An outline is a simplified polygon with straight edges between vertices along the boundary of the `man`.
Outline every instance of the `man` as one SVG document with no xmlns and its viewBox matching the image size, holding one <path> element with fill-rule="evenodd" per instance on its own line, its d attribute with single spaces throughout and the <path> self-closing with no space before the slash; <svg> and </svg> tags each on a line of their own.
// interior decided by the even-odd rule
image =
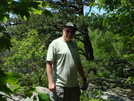
<svg viewBox="0 0 134 101">
<path fill-rule="evenodd" d="M 78 50 L 77 46 L 75 42 L 71 40 L 75 35 L 76 29 L 73 23 L 69 22 L 68 22 L 62 31 L 62 35 L 61 37 L 54 40 L 53 40 L 49 46 L 46 60 L 47 64 L 46 63 L 46 68 L 48 79 L 48 87 L 50 91 L 50 97 L 52 101 L 80 101 L 80 92 L 79 85 L 77 77 L 77 70 L 80 75 L 83 81 L 83 87 L 81 87 L 85 90 L 87 89 L 88 85 L 86 81 L 86 78 L 83 72 L 83 69 L 81 64 Z"/>
</svg>

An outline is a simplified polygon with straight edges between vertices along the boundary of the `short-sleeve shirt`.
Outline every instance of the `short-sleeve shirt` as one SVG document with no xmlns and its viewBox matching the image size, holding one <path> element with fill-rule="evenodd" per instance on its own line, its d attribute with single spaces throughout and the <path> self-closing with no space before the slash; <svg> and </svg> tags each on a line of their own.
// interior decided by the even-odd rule
<svg viewBox="0 0 134 101">
<path fill-rule="evenodd" d="M 60 86 L 67 87 L 73 87 L 78 86 L 77 72 L 78 66 L 78 62 L 80 62 L 79 54 L 78 49 L 78 48 L 75 42 L 71 40 L 72 41 L 67 42 L 60 38 L 53 40 L 49 46 L 48 50 L 47 55 L 46 61 L 50 61 L 53 62 L 52 69 L 53 67 L 53 80 L 55 84 Z"/>
</svg>

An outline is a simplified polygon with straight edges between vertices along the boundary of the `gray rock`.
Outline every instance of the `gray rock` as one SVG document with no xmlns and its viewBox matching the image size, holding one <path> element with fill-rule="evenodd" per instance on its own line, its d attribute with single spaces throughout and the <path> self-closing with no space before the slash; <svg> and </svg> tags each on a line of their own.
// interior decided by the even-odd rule
<svg viewBox="0 0 134 101">
<path fill-rule="evenodd" d="M 41 92 L 47 94 L 49 97 L 50 92 L 48 88 L 43 87 L 39 86 L 38 86 L 36 87 L 35 87 L 37 91 L 37 92 Z"/>
<path fill-rule="evenodd" d="M 125 79 L 118 78 L 114 79 L 109 80 L 111 79 L 99 78 L 95 79 L 97 80 L 91 81 L 90 80 L 89 84 L 88 88 L 85 93 L 85 95 L 84 93 L 85 97 L 91 98 L 91 97 L 93 98 L 102 99 L 106 101 L 134 101 L 134 96 L 133 87 L 130 86 L 125 84 L 125 82 L 124 84 Z"/>
<path fill-rule="evenodd" d="M 5 93 L 1 92 L 0 93 L 0 94 L 5 95 L 7 101 L 34 101 L 33 98 L 34 97 L 36 97 L 37 100 L 35 101 L 39 101 L 38 94 L 40 92 L 44 93 L 49 96 L 50 91 L 49 90 L 49 89 L 44 87 L 38 86 L 36 87 L 35 87 L 37 91 L 38 92 L 33 92 L 33 95 L 31 97 L 23 98 L 22 96 L 11 94 L 11 97 L 8 97 Z"/>
<path fill-rule="evenodd" d="M 106 91 L 102 92 L 103 95 L 99 97 L 102 99 L 108 101 L 108 100 L 121 101 L 133 101 L 129 99 L 128 99 L 126 95 L 123 95 L 123 96 L 111 91 Z"/>
</svg>

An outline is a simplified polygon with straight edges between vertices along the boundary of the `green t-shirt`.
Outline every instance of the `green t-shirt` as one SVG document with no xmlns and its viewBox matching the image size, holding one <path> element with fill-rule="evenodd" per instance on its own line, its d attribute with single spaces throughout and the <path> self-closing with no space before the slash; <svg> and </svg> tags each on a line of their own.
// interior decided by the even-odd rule
<svg viewBox="0 0 134 101">
<path fill-rule="evenodd" d="M 47 57 L 46 61 L 52 61 L 53 63 L 53 80 L 55 83 L 57 85 L 65 87 L 73 87 L 78 86 L 77 71 L 78 66 L 78 62 L 80 62 L 79 54 L 77 46 L 75 42 L 71 40 L 72 41 L 67 42 L 60 38 L 58 38 L 51 42 L 51 44 L 49 46 L 48 50 Z"/>
</svg>

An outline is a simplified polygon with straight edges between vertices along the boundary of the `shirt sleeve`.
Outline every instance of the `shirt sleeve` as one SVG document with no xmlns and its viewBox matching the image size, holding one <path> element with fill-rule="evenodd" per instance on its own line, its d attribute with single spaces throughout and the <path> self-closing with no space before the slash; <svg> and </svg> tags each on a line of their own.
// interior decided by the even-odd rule
<svg viewBox="0 0 134 101">
<path fill-rule="evenodd" d="M 54 62 L 55 58 L 55 56 L 56 50 L 53 42 L 49 45 L 47 53 L 46 61 L 49 61 Z"/>
</svg>

